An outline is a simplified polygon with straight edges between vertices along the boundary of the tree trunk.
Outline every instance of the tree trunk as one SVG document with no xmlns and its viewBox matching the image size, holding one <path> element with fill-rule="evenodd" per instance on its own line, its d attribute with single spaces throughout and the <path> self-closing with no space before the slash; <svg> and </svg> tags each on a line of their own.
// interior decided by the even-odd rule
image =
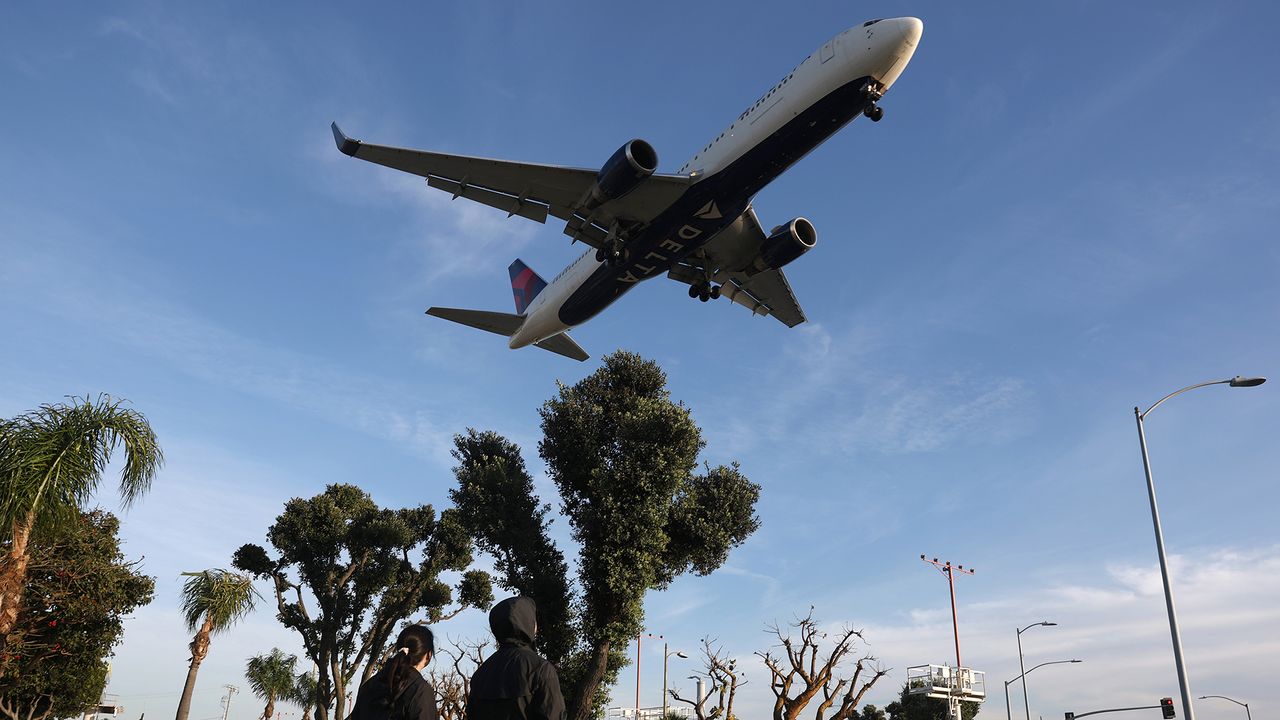
<svg viewBox="0 0 1280 720">
<path fill-rule="evenodd" d="M 602 639 L 593 644 L 591 657 L 586 671 L 575 689 L 569 705 L 568 714 L 568 720 L 591 720 L 595 693 L 603 679 L 607 668 L 608 656 L 611 645 L 607 639 Z"/>
<path fill-rule="evenodd" d="M 267 703 L 264 711 L 263 720 L 271 720 L 274 713 L 275 705 L 275 699 L 274 695 L 269 695 Z"/>
<path fill-rule="evenodd" d="M 192 696 L 199 667 L 207 655 L 209 644 L 209 638 L 212 628 L 212 620 L 207 617 L 189 646 L 192 653 L 189 669 L 186 681 L 177 711 L 175 720 L 188 720 Z"/>
<path fill-rule="evenodd" d="M 4 650 L 9 635 L 15 627 L 21 605 L 24 585 L 29 558 L 27 549 L 30 538 L 34 517 L 29 515 L 26 523 L 15 524 L 12 530 L 12 546 L 8 555 L 0 563 L 0 654 Z M 0 677 L 3 677 L 5 663 L 0 662 Z"/>
</svg>

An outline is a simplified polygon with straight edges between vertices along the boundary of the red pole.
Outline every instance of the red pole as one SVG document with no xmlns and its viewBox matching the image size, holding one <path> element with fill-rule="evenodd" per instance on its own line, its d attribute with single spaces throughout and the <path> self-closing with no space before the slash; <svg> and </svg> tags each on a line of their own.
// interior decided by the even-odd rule
<svg viewBox="0 0 1280 720">
<path fill-rule="evenodd" d="M 955 595 L 954 577 L 950 563 L 946 564 L 946 573 L 949 581 L 951 601 L 951 606 L 953 617 L 953 629 L 957 662 L 957 673 L 959 673 L 961 666 L 960 643 L 958 635 L 958 622 Z"/>
</svg>

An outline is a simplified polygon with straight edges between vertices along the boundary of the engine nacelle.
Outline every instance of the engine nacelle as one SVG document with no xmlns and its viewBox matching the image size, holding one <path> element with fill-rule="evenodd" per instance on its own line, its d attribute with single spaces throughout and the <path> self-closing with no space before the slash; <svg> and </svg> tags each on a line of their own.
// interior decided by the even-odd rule
<svg viewBox="0 0 1280 720">
<path fill-rule="evenodd" d="M 593 208 L 611 200 L 622 197 L 638 186 L 641 181 L 653 174 L 657 167 L 658 161 L 656 152 L 650 144 L 641 139 L 635 139 L 621 146 L 602 167 L 585 201 L 588 209 Z"/>
<path fill-rule="evenodd" d="M 754 263 L 756 270 L 780 269 L 811 249 L 816 245 L 817 235 L 816 230 L 812 223 L 803 217 L 798 217 L 783 225 L 776 227 L 762 244 L 760 252 Z"/>
</svg>

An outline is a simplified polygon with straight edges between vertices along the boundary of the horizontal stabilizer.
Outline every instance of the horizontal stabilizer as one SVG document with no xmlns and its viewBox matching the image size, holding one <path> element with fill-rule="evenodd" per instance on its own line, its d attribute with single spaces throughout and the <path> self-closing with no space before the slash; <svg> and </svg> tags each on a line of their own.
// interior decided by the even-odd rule
<svg viewBox="0 0 1280 720">
<path fill-rule="evenodd" d="M 566 357 L 580 361 L 588 360 L 590 355 L 582 348 L 566 333 L 561 333 L 534 344 L 535 346 Z"/>
<path fill-rule="evenodd" d="M 525 320 L 522 316 L 507 313 L 453 308 L 430 307 L 426 312 L 430 315 L 507 337 L 513 335 L 520 327 Z"/>
</svg>

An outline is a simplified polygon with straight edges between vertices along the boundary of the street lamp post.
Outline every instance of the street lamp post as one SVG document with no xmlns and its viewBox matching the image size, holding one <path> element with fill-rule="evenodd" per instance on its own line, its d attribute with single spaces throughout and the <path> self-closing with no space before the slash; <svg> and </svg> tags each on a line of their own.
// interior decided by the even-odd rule
<svg viewBox="0 0 1280 720">
<path fill-rule="evenodd" d="M 1228 697 L 1219 695 L 1208 695 L 1204 696 L 1201 696 L 1197 699 L 1217 698 L 1224 699 L 1244 707 L 1246 711 L 1247 720 L 1251 720 L 1251 715 L 1248 703 L 1244 703 Z"/>
<path fill-rule="evenodd" d="M 680 651 L 676 651 L 672 652 L 668 651 L 668 644 L 664 642 L 663 691 L 663 709 L 662 720 L 667 720 L 668 704 L 668 661 L 670 656 L 674 655 L 683 659 L 687 659 L 687 655 Z"/>
<path fill-rule="evenodd" d="M 1185 720 L 1195 720 L 1175 609 L 1169 578 L 1166 555 L 1145 436 L 1144 423 L 1145 417 L 1158 406 L 1170 398 L 1193 389 L 1218 384 L 1227 384 L 1232 387 L 1252 387 L 1260 385 L 1267 380 L 1262 377 L 1249 377 L 1237 376 L 1230 379 L 1205 382 L 1185 387 L 1162 398 L 1145 411 L 1134 408 L 1140 441 L 1140 445 L 1147 485 L 1168 617 Z"/>
<path fill-rule="evenodd" d="M 1020 641 L 1021 634 L 1033 627 L 1040 626 L 1056 626 L 1057 623 L 1046 621 L 1034 623 L 1022 628 L 1017 631 L 1017 641 L 1019 653 L 1020 667 L 1022 682 L 1022 688 L 1024 696 L 1024 706 L 1026 710 L 1026 720 L 1030 720 L 1028 695 L 1026 685 L 1026 673 L 1023 658 L 1023 653 Z"/>
<path fill-rule="evenodd" d="M 1020 679 L 1025 679 L 1025 677 L 1036 669 L 1043 666 L 1056 664 L 1077 663 L 1084 662 L 1075 658 L 1070 660 L 1053 661 L 1041 663 L 1024 672 L 1020 675 L 1010 680 L 1004 681 L 1004 689 L 1006 700 L 1006 707 L 1007 719 L 1011 720 L 1011 713 L 1008 686 Z"/>
</svg>

